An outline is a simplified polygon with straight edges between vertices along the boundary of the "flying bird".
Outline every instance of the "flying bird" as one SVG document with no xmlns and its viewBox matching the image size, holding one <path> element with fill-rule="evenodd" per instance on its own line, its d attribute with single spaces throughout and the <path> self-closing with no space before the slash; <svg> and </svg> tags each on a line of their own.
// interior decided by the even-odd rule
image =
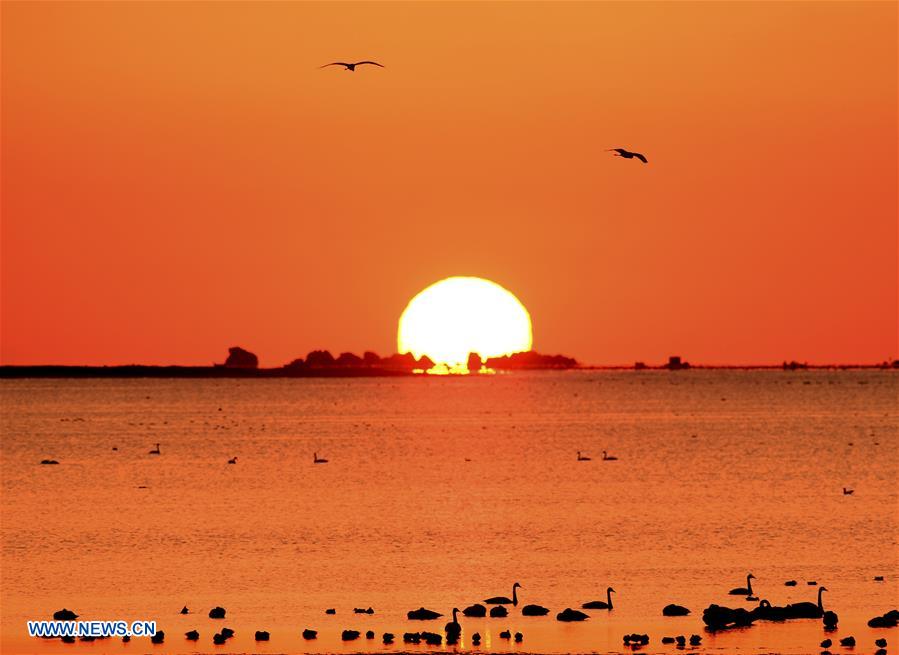
<svg viewBox="0 0 899 655">
<path fill-rule="evenodd" d="M 346 70 L 353 72 L 355 71 L 356 66 L 362 65 L 366 64 L 373 65 L 380 67 L 385 67 L 378 62 L 366 60 L 352 63 L 344 62 L 334 62 L 321 66 L 320 68 L 331 66 L 344 66 Z"/>
<path fill-rule="evenodd" d="M 607 151 L 617 152 L 615 156 L 617 156 L 628 159 L 637 158 L 645 164 L 649 162 L 643 154 L 629 151 L 623 148 L 607 149 Z"/>
</svg>

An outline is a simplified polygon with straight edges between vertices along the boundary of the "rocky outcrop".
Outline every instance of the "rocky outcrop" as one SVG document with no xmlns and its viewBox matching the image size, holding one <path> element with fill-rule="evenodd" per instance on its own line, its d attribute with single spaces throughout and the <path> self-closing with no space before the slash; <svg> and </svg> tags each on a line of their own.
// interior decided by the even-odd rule
<svg viewBox="0 0 899 655">
<path fill-rule="evenodd" d="M 240 347 L 237 346 L 229 348 L 229 355 L 223 366 L 227 368 L 233 368 L 254 369 L 258 368 L 258 359 L 255 354 Z"/>
</svg>

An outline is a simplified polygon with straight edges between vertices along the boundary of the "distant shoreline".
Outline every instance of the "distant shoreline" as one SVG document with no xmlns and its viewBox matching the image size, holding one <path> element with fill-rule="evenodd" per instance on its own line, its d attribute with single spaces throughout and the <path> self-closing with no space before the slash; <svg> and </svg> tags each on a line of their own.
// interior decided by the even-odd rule
<svg viewBox="0 0 899 655">
<path fill-rule="evenodd" d="M 268 378 L 361 378 L 384 377 L 446 377 L 425 375 L 406 369 L 393 369 L 374 367 L 334 367 L 291 369 L 285 367 L 269 368 L 235 368 L 220 366 L 185 366 L 125 365 L 103 366 L 51 365 L 0 365 L 0 379 L 45 378 L 227 378 L 249 379 Z M 808 370 L 899 370 L 896 366 L 886 366 L 882 364 L 810 364 L 797 368 L 785 368 L 782 364 L 758 365 L 691 365 L 687 368 L 673 370 L 666 365 L 636 367 L 632 365 L 582 365 L 568 368 L 538 367 L 500 370 L 504 373 L 523 371 L 633 371 L 638 373 L 645 371 L 740 370 L 781 370 L 785 372 Z"/>
</svg>

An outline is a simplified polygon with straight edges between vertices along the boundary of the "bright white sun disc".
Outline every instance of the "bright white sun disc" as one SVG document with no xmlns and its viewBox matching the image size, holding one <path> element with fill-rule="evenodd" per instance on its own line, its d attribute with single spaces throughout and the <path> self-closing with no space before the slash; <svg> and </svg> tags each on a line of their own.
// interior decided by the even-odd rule
<svg viewBox="0 0 899 655">
<path fill-rule="evenodd" d="M 470 353 L 476 353 L 483 359 L 531 350 L 532 344 L 532 328 L 529 314 L 520 301 L 508 290 L 490 280 L 474 277 L 450 277 L 433 284 L 416 295 L 409 303 L 400 317 L 398 332 L 398 349 L 400 353 L 410 352 L 417 358 L 426 355 L 437 364 L 445 364 L 451 368 L 464 366 Z"/>
</svg>

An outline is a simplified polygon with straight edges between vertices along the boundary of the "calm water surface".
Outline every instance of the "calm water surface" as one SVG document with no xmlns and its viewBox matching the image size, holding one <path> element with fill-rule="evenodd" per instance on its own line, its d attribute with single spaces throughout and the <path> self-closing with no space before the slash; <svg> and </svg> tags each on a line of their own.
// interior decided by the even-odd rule
<svg viewBox="0 0 899 655">
<path fill-rule="evenodd" d="M 700 611 L 711 602 L 750 607 L 754 604 L 726 594 L 752 571 L 758 596 L 779 605 L 816 598 L 810 579 L 828 587 L 824 604 L 841 616 L 835 638 L 854 634 L 861 652 L 873 652 L 873 639 L 883 636 L 899 649 L 899 630 L 867 629 L 866 620 L 899 604 L 897 445 L 899 376 L 889 371 L 540 373 L 451 379 L 243 380 L 2 380 L 2 595 L 0 599 L 0 647 L 3 653 L 269 653 L 433 650 L 426 647 L 382 646 L 380 631 L 440 630 L 447 619 L 429 623 L 406 622 L 405 612 L 423 605 L 444 613 L 494 595 L 510 595 L 512 581 L 522 582 L 521 600 L 550 607 L 550 618 L 466 619 L 459 651 L 469 650 L 472 631 L 484 635 L 481 651 L 560 652 L 620 652 L 623 633 L 647 632 L 653 640 L 642 652 L 677 652 L 659 641 L 663 635 L 701 633 L 705 641 L 695 652 L 816 653 L 824 634 L 819 620 L 756 624 L 750 629 L 714 634 L 704 633 Z M 45 618 L 65 606 L 87 619 L 155 619 L 167 635 L 164 647 L 140 639 L 71 644 L 26 638 L 26 619 Z M 607 585 L 617 589 L 614 611 L 594 611 L 583 624 L 558 624 L 554 612 L 603 597 Z M 340 642 L 342 628 L 375 629 L 377 641 Z M 688 606 L 693 616 L 665 619 L 660 610 L 669 601 Z M 226 646 L 212 646 L 212 633 L 225 625 L 238 633 Z M 519 646 L 498 639 L 505 628 L 525 633 Z M 228 608 L 224 623 L 205 617 L 215 604 Z M 298 635 L 305 626 L 320 630 L 319 640 L 305 643 Z M 197 644 L 184 640 L 182 632 L 196 627 L 202 635 Z M 269 644 L 254 644 L 257 628 L 272 632 Z M 618 462 L 600 462 L 602 449 L 620 457 Z M 370 606 L 374 616 L 353 615 L 352 608 Z M 575 462 L 578 449 L 594 457 L 592 462 Z M 42 458 L 58 459 L 60 466 L 39 466 Z M 313 466 L 313 451 L 331 462 Z M 179 616 L 183 604 L 198 613 Z M 160 441 L 162 455 L 147 454 Z"/>
</svg>

